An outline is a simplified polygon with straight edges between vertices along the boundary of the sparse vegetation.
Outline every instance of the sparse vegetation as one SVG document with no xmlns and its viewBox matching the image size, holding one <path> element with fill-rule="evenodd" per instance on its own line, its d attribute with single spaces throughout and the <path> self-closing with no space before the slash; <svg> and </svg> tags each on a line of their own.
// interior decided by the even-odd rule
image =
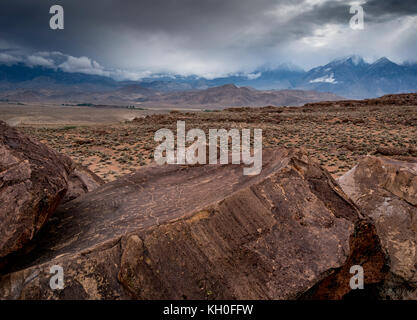
<svg viewBox="0 0 417 320">
<path fill-rule="evenodd" d="M 263 140 L 264 148 L 283 146 L 291 148 L 303 148 L 335 176 L 339 176 L 354 166 L 362 156 L 378 152 L 397 157 L 417 156 L 417 106 L 410 105 L 378 104 L 377 108 L 372 104 L 366 105 L 350 103 L 349 107 L 332 103 L 324 103 L 298 107 L 235 108 L 218 112 L 174 112 L 137 117 L 132 121 L 109 125 L 87 125 L 79 126 L 67 125 L 59 127 L 25 126 L 21 129 L 59 151 L 67 154 L 80 163 L 86 166 L 108 181 L 130 172 L 150 163 L 153 157 L 153 151 L 157 144 L 154 140 L 154 133 L 161 128 L 168 128 L 176 132 L 176 120 L 185 120 L 187 129 L 200 128 L 207 132 L 211 128 L 261 128 L 263 132 Z M 100 110 L 100 113 L 108 111 Z"/>
</svg>

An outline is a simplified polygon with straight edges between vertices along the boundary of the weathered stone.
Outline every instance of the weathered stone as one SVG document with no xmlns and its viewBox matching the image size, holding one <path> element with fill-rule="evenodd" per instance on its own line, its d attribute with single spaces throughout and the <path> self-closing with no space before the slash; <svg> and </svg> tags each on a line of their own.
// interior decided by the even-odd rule
<svg viewBox="0 0 417 320">
<path fill-rule="evenodd" d="M 57 206 L 66 193 L 68 176 L 71 171 L 72 163 L 69 158 L 61 155 L 44 145 L 27 137 L 0 121 L 0 245 L 0 259 L 20 249 L 30 240 L 34 237 L 55 210 Z"/>
<path fill-rule="evenodd" d="M 38 236 L 36 248 L 28 255 L 17 257 L 13 265 L 0 279 L 0 297 L 6 299 L 295 299 L 307 293 L 309 298 L 341 298 L 349 292 L 349 269 L 353 263 L 365 266 L 365 284 L 380 282 L 384 276 L 383 269 L 385 262 L 372 224 L 361 216 L 357 208 L 346 196 L 328 173 L 301 153 L 284 149 L 264 150 L 262 173 L 257 176 L 243 176 L 241 165 L 178 166 L 174 165 L 158 166 L 152 165 L 103 186 L 62 206 Z M 52 291 L 49 286 L 49 270 L 52 265 L 62 265 L 65 275 L 65 289 Z"/>
<path fill-rule="evenodd" d="M 406 162 L 380 157 L 369 157 L 363 159 L 351 170 L 338 180 L 343 189 L 362 210 L 362 212 L 373 219 L 383 248 L 389 259 L 390 277 L 386 279 L 386 284 L 383 290 L 388 297 L 394 298 L 417 297 L 417 176 L 417 161 L 411 162 Z M 404 287 L 409 288 L 404 291 Z"/>
<path fill-rule="evenodd" d="M 389 156 L 408 156 L 414 154 L 415 152 L 414 148 L 405 148 L 385 147 L 378 147 L 374 154 L 378 155 Z"/>
<path fill-rule="evenodd" d="M 68 190 L 62 202 L 65 203 L 75 199 L 84 194 L 92 191 L 104 184 L 104 181 L 98 176 L 87 168 L 80 165 L 74 165 L 74 169 L 70 175 L 68 181 Z"/>
</svg>

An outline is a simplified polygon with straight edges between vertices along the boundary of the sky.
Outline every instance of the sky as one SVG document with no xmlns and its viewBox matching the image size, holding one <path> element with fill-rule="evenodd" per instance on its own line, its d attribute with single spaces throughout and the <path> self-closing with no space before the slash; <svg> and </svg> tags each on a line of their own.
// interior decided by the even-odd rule
<svg viewBox="0 0 417 320">
<path fill-rule="evenodd" d="M 169 73 L 183 75 L 194 75 L 210 78 L 239 73 L 250 74 L 261 68 L 274 68 L 284 63 L 296 65 L 306 70 L 316 66 L 325 64 L 334 59 L 356 54 L 372 61 L 384 56 L 396 62 L 417 61 L 417 0 L 377 0 L 359 1 L 323 0 L 112 0 L 0 0 L 0 62 L 9 64 L 23 62 L 31 66 L 41 65 L 71 72 L 81 72 L 109 76 L 119 80 L 126 79 L 136 80 L 157 73 Z M 64 30 L 51 30 L 49 26 L 50 15 L 49 10 L 54 3 L 64 7 Z M 352 4 L 361 4 L 365 14 L 363 30 L 352 30 L 349 23 L 353 15 L 349 12 Z"/>
</svg>

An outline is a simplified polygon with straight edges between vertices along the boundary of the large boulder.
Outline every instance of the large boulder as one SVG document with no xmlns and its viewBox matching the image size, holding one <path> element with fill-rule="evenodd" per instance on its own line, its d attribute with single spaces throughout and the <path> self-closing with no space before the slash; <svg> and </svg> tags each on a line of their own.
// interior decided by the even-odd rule
<svg viewBox="0 0 417 320">
<path fill-rule="evenodd" d="M 349 270 L 352 265 L 360 264 L 365 268 L 365 285 L 383 281 L 385 262 L 374 227 L 359 211 L 325 170 L 301 153 L 284 149 L 264 150 L 262 173 L 257 176 L 243 176 L 242 165 L 212 165 L 202 166 L 152 165 L 103 186 L 62 206 L 38 236 L 36 248 L 29 254 L 16 258 L 13 265 L 0 279 L 0 298 L 7 299 L 251 299 L 341 298 L 350 292 L 349 281 L 351 277 Z M 62 266 L 64 273 L 64 289 L 50 289 L 51 266 Z"/>
<path fill-rule="evenodd" d="M 93 190 L 105 182 L 86 168 L 76 164 L 68 157 L 58 153 L 45 145 L 30 138 L 0 121 L 0 257 L 0 267 L 5 263 L 4 258 L 10 254 L 22 249 L 28 242 L 32 240 L 60 204 L 74 199 L 85 193 Z"/>
<path fill-rule="evenodd" d="M 362 212 L 373 219 L 384 251 L 389 258 L 390 275 L 380 289 L 381 297 L 398 299 L 409 298 L 417 298 L 417 165 L 417 161 L 407 162 L 380 157 L 369 156 L 362 159 L 354 168 L 337 180 L 347 195 L 361 208 Z"/>
<path fill-rule="evenodd" d="M 67 191 L 68 187 L 67 181 L 73 164 L 69 158 L 61 155 L 44 145 L 22 134 L 0 121 L 0 251 L 0 259 L 11 253 L 20 249 L 30 240 L 34 237 L 55 210 Z"/>
</svg>

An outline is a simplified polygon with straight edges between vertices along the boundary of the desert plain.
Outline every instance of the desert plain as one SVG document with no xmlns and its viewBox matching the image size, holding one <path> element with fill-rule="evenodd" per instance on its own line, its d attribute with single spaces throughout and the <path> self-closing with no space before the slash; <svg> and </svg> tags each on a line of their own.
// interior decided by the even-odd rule
<svg viewBox="0 0 417 320">
<path fill-rule="evenodd" d="M 155 148 L 159 143 L 154 141 L 154 134 L 158 129 L 165 128 L 175 131 L 177 120 L 183 120 L 186 124 L 186 129 L 199 128 L 205 131 L 212 128 L 227 129 L 258 128 L 263 130 L 263 148 L 270 148 L 280 146 L 304 149 L 336 178 L 342 175 L 355 165 L 361 157 L 370 154 L 380 154 L 405 160 L 409 157 L 417 156 L 417 100 L 414 95 L 400 95 L 393 98 L 387 97 L 362 101 L 346 101 L 309 104 L 299 107 L 279 107 L 267 106 L 259 108 L 225 108 L 221 110 L 166 110 L 157 108 L 135 109 L 108 107 L 68 106 L 36 103 L 18 104 L 0 103 L 0 120 L 4 120 L 10 125 L 19 127 L 21 131 L 46 144 L 56 150 L 69 156 L 77 162 L 87 167 L 106 181 L 112 181 L 121 176 L 139 169 L 152 162 Z"/>
</svg>

